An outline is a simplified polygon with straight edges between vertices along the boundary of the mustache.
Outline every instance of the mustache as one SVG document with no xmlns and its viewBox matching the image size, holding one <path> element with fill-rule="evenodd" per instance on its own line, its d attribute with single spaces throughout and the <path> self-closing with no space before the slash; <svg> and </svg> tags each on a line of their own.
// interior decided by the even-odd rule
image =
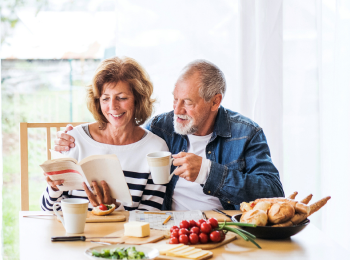
<svg viewBox="0 0 350 260">
<path fill-rule="evenodd" d="M 175 119 L 180 118 L 181 119 L 188 120 L 192 120 L 192 117 L 191 117 L 187 115 L 182 115 L 174 114 Z"/>
</svg>

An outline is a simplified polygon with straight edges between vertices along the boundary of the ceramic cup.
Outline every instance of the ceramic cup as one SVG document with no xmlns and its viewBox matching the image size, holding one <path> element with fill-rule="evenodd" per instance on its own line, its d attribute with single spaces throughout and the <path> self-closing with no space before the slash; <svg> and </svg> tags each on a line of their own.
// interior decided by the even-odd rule
<svg viewBox="0 0 350 260">
<path fill-rule="evenodd" d="M 55 202 L 53 206 L 54 213 L 55 213 L 62 223 L 67 233 L 84 233 L 84 229 L 87 215 L 89 201 L 87 199 L 71 198 L 61 200 L 61 202 Z M 63 213 L 63 219 L 60 215 L 55 208 L 60 205 Z"/>
<path fill-rule="evenodd" d="M 172 166 L 173 159 L 170 152 L 155 152 L 147 154 L 147 159 L 150 169 L 154 185 L 155 184 L 165 184 L 169 183 L 174 173 L 170 174 L 171 164 Z"/>
</svg>

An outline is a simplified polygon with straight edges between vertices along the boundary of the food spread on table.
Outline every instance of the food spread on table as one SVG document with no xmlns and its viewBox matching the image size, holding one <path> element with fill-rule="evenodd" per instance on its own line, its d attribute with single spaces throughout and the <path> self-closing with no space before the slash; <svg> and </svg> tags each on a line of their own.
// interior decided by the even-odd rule
<svg viewBox="0 0 350 260">
<path fill-rule="evenodd" d="M 257 226 L 282 227 L 287 227 L 299 224 L 312 214 L 317 211 L 326 204 L 330 197 L 326 197 L 312 204 L 308 205 L 312 198 L 311 194 L 300 201 L 294 200 L 298 193 L 295 192 L 287 198 L 261 198 L 254 201 L 240 203 L 240 209 L 243 212 L 239 219 L 237 214 L 232 220 L 238 220 L 241 222 L 218 222 L 216 218 L 183 220 L 176 227 L 175 225 L 170 228 L 170 238 L 166 244 L 156 244 L 150 246 L 157 249 L 164 259 L 176 259 L 177 257 L 190 259 L 203 260 L 212 257 L 213 253 L 204 249 L 211 249 L 223 245 L 228 237 L 230 237 L 229 243 L 235 239 L 236 235 L 241 236 L 244 240 L 252 242 L 256 247 L 261 248 L 255 240 L 257 235 L 259 237 L 255 232 Z M 153 243 L 146 239 L 151 238 L 152 232 L 165 232 L 159 230 L 151 229 L 150 223 L 142 221 L 134 221 L 130 221 L 124 224 L 124 229 L 120 230 L 122 236 L 132 239 L 134 244 Z M 146 259 L 147 255 L 143 251 L 138 251 L 133 247 L 119 247 L 92 251 L 92 256 L 113 259 Z M 115 205 L 110 205 L 102 204 L 92 210 L 92 214 L 100 216 L 107 215 L 114 211 Z M 164 225 L 175 216 L 168 214 L 162 223 Z M 116 243 L 127 242 L 126 240 L 120 239 Z M 245 228 L 254 228 L 248 232 Z M 243 228 L 236 228 L 232 226 L 240 226 Z M 159 238 L 164 238 L 163 233 Z M 101 238 L 99 242 L 105 242 Z M 212 247 L 206 245 L 217 245 Z M 113 244 L 115 241 L 108 242 Z"/>
<path fill-rule="evenodd" d="M 274 227 L 286 227 L 296 225 L 304 221 L 306 218 L 314 213 L 324 206 L 331 197 L 328 196 L 310 205 L 306 205 L 312 200 L 312 193 L 299 202 L 295 200 L 295 196 L 299 193 L 295 192 L 287 198 L 264 198 L 255 200 L 248 203 L 244 202 L 240 204 L 240 208 L 243 213 L 239 221 L 243 223 L 248 223 L 255 224 L 258 226 L 264 226 L 268 225 Z"/>
<path fill-rule="evenodd" d="M 98 206 L 93 208 L 92 213 L 93 214 L 99 216 L 107 215 L 111 213 L 115 210 L 116 206 L 115 204 L 101 204 Z"/>
</svg>

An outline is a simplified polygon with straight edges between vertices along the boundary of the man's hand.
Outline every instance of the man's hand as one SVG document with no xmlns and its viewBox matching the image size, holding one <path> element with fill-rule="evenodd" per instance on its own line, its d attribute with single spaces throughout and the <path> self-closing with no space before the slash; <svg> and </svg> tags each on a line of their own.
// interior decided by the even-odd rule
<svg viewBox="0 0 350 260">
<path fill-rule="evenodd" d="M 196 179 L 200 171 L 202 162 L 202 157 L 196 155 L 192 153 L 190 153 L 180 152 L 180 153 L 172 155 L 174 159 L 173 164 L 175 166 L 180 166 L 173 172 L 180 177 L 185 179 L 188 181 L 194 182 Z"/>
<path fill-rule="evenodd" d="M 66 130 L 57 132 L 57 137 L 54 141 L 54 142 L 55 143 L 54 150 L 59 152 L 62 151 L 67 151 L 71 148 L 75 147 L 75 143 L 74 145 L 75 139 L 67 133 L 68 131 L 73 130 L 73 126 L 69 124 L 68 124 L 65 129 Z"/>
<path fill-rule="evenodd" d="M 96 181 L 93 181 L 92 184 L 94 191 L 96 194 L 96 195 L 92 193 L 85 183 L 83 183 L 83 187 L 87 195 L 89 200 L 93 207 L 96 207 L 100 205 L 101 204 L 113 204 L 117 205 L 116 200 L 111 197 L 111 193 L 108 185 L 105 181 L 101 181 L 101 184 L 103 191 L 102 193 L 100 189 L 98 186 Z"/>
</svg>

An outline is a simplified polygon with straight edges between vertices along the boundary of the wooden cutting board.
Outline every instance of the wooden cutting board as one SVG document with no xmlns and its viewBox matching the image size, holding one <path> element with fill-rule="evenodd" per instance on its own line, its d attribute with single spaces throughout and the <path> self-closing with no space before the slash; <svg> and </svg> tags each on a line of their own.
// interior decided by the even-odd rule
<svg viewBox="0 0 350 260">
<path fill-rule="evenodd" d="M 126 216 L 125 212 L 119 211 L 115 211 L 108 215 L 102 216 L 97 216 L 93 214 L 89 211 L 87 214 L 86 223 L 96 223 L 115 222 L 122 222 L 126 221 Z M 56 218 L 60 223 L 61 221 L 56 216 Z"/>
<path fill-rule="evenodd" d="M 111 213 L 111 214 L 103 216 L 97 216 L 93 214 L 90 212 L 87 213 L 86 223 L 92 223 L 109 222 L 122 222 L 126 221 L 126 217 L 125 214 L 122 213 L 117 211 L 115 211 Z"/>
<path fill-rule="evenodd" d="M 190 258 L 177 257 L 162 255 L 160 255 L 155 258 L 155 259 L 160 260 L 181 260 L 188 259 Z M 211 251 L 210 254 L 197 259 L 195 260 L 204 260 L 209 259 L 213 257 L 213 253 Z"/>
<path fill-rule="evenodd" d="M 139 245 L 149 243 L 154 243 L 164 239 L 164 231 L 160 230 L 155 230 L 151 229 L 150 234 L 150 236 L 141 238 L 135 237 L 124 236 L 124 229 L 122 229 L 108 235 L 110 237 L 118 237 L 120 238 L 112 239 L 94 239 L 94 241 L 105 242 L 113 244 L 123 243 L 126 244 L 132 244 Z"/>
<path fill-rule="evenodd" d="M 224 245 L 229 243 L 236 239 L 237 239 L 237 235 L 233 233 L 227 233 L 224 240 L 222 242 L 216 243 L 212 243 L 212 242 L 205 244 L 188 245 L 197 248 L 199 248 L 205 250 L 213 249 Z"/>
<path fill-rule="evenodd" d="M 224 240 L 223 241 L 218 243 L 214 243 L 210 242 L 206 244 L 199 244 L 193 245 L 189 244 L 189 246 L 205 250 L 213 249 L 224 245 L 229 243 L 236 239 L 237 239 L 237 235 L 233 233 L 229 232 L 231 233 L 227 233 Z M 167 242 L 168 244 L 168 241 Z"/>
<path fill-rule="evenodd" d="M 226 219 L 226 222 L 232 222 L 232 220 L 224 215 L 216 212 L 214 211 L 204 211 L 204 212 L 208 219 L 213 217 L 214 219 L 215 217 L 218 221 L 219 222 L 224 222 Z M 232 214 L 232 211 L 227 213 L 230 215 Z M 225 212 L 225 210 L 222 211 Z"/>
</svg>

